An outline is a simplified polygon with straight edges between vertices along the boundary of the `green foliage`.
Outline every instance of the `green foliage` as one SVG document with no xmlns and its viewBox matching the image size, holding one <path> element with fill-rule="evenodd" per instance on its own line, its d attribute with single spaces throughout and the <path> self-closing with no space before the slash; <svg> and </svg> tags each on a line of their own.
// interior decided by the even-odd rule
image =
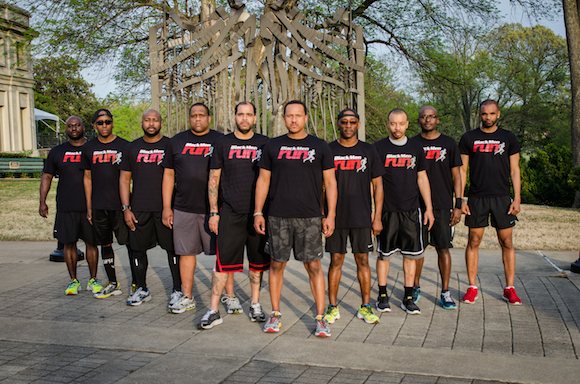
<svg viewBox="0 0 580 384">
<path fill-rule="evenodd" d="M 480 33 L 485 32 L 478 28 L 469 29 L 465 26 L 464 29 L 450 32 L 438 42 L 435 40 L 420 47 L 421 53 L 425 60 L 413 66 L 420 81 L 419 93 L 426 102 L 438 109 L 440 118 L 440 131 L 457 139 L 465 132 L 475 128 L 478 124 L 478 106 L 481 101 L 486 98 L 484 91 L 490 85 L 489 73 L 492 66 L 487 52 L 483 47 Z"/>
<path fill-rule="evenodd" d="M 537 204 L 564 207 L 570 207 L 574 200 L 575 188 L 579 187 L 578 182 L 580 175 L 579 169 L 573 167 L 572 155 L 570 147 L 563 147 L 552 144 L 548 144 L 545 148 L 536 150 L 530 157 L 528 161 L 521 161 L 522 187 L 522 202 L 529 204 Z"/>
<path fill-rule="evenodd" d="M 92 84 L 88 83 L 82 76 L 80 72 L 81 68 L 78 62 L 72 58 L 68 57 L 47 57 L 35 60 L 34 69 L 36 83 L 35 88 L 35 107 L 57 115 L 60 119 L 65 120 L 71 115 L 75 115 L 82 118 L 86 128 L 92 127 L 92 115 L 98 107 L 97 98 L 91 90 Z"/>
<path fill-rule="evenodd" d="M 416 125 L 411 122 L 417 120 L 419 110 L 412 97 L 394 87 L 394 78 L 393 71 L 388 65 L 385 58 L 376 59 L 368 55 L 366 65 L 369 71 L 365 76 L 365 99 L 366 121 L 366 141 L 372 143 L 388 136 L 387 125 L 387 116 L 389 111 L 395 108 L 400 108 L 405 109 L 409 117 L 410 125 L 408 131 L 407 136 L 412 136 L 418 132 Z"/>
<path fill-rule="evenodd" d="M 146 110 L 150 109 L 150 104 L 141 101 L 137 101 L 121 97 L 111 96 L 102 102 L 111 112 L 114 117 L 114 128 L 113 133 L 127 140 L 131 141 L 143 135 L 142 129 L 140 125 L 142 115 Z"/>
<path fill-rule="evenodd" d="M 30 158 L 32 154 L 32 150 L 27 150 L 29 151 L 10 153 L 0 152 L 0 158 Z"/>
<path fill-rule="evenodd" d="M 545 143 L 552 129 L 559 131 L 565 126 L 571 126 L 569 113 L 571 104 L 570 83 L 566 40 L 544 26 L 524 27 L 519 24 L 504 24 L 490 33 L 487 38 L 489 51 L 494 63 L 493 79 L 495 96 L 502 107 L 502 123 L 509 127 L 517 136 L 523 146 L 534 147 Z"/>
</svg>

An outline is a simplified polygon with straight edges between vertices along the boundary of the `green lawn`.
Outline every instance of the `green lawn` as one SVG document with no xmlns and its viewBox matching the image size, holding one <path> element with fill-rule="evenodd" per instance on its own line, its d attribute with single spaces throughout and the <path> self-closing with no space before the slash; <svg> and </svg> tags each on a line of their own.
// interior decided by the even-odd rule
<svg viewBox="0 0 580 384">
<path fill-rule="evenodd" d="M 53 179 L 53 184 L 48 198 L 49 216 L 46 220 L 38 215 L 38 205 L 40 180 L 12 180 L 0 180 L 0 240 L 53 240 L 52 233 L 55 214 L 55 195 L 57 179 Z M 580 210 L 530 205 L 524 204 L 514 231 L 514 243 L 517 249 L 572 250 L 578 250 L 580 246 L 580 241 L 577 234 L 580 227 Z M 454 244 L 456 248 L 465 248 L 467 241 L 467 229 L 461 222 L 456 228 Z M 485 233 L 482 248 L 497 248 L 497 239 L 494 231 L 487 229 Z"/>
</svg>

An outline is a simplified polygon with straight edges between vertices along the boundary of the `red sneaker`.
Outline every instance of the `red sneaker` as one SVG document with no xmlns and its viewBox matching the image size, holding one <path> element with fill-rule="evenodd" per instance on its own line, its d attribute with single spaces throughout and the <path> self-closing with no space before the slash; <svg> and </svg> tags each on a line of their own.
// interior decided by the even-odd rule
<svg viewBox="0 0 580 384">
<path fill-rule="evenodd" d="M 464 303 L 473 304 L 478 297 L 478 288 L 476 287 L 469 287 L 467 290 L 466 294 L 463 296 L 462 300 Z"/>
<path fill-rule="evenodd" d="M 504 292 L 502 298 L 507 302 L 514 305 L 521 305 L 522 303 L 520 299 L 517 295 L 515 288 L 511 287 L 512 288 L 504 288 Z"/>
</svg>

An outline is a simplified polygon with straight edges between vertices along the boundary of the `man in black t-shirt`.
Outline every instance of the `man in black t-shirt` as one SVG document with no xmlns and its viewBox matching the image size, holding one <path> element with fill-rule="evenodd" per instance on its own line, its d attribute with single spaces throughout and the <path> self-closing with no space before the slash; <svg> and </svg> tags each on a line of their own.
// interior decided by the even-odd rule
<svg viewBox="0 0 580 384">
<path fill-rule="evenodd" d="M 439 122 L 437 110 L 431 106 L 425 106 L 420 110 L 418 122 L 421 128 L 421 133 L 412 138 L 422 146 L 425 159 L 426 172 L 430 183 L 433 209 L 435 218 L 435 223 L 429 232 L 426 226 L 423 226 L 423 238 L 425 242 L 435 247 L 438 257 L 438 264 L 441 276 L 442 291 L 440 297 L 440 303 L 443 308 L 451 310 L 456 309 L 456 304 L 449 293 L 449 282 L 451 270 L 451 257 L 449 249 L 453 247 L 452 243 L 455 225 L 460 221 L 462 203 L 460 165 L 461 167 L 461 158 L 457 144 L 453 138 L 437 132 L 437 126 Z M 417 267 L 413 289 L 413 299 L 415 303 L 420 299 L 420 280 L 424 258 L 416 260 Z M 455 194 L 455 206 L 453 202 L 453 194 Z"/>
<path fill-rule="evenodd" d="M 211 306 L 198 324 L 198 329 L 209 329 L 223 322 L 218 309 L 221 295 L 225 287 L 227 295 L 221 298 L 226 304 L 228 313 L 240 313 L 244 311 L 234 294 L 233 279 L 227 279 L 235 272 L 242 272 L 244 248 L 246 246 L 249 265 L 249 276 L 251 291 L 251 303 L 249 313 L 250 320 L 261 322 L 266 319 L 259 301 L 262 277 L 264 271 L 268 270 L 270 263 L 270 256 L 264 252 L 265 237 L 257 234 L 253 227 L 253 210 L 255 185 L 259 170 L 257 163 L 260 159 L 263 148 L 268 140 L 266 136 L 254 133 L 253 128 L 256 121 L 255 108 L 251 102 L 241 102 L 236 106 L 234 119 L 236 127 L 234 132 L 220 138 L 215 143 L 210 168 L 208 191 L 210 210 L 209 229 L 217 235 L 217 258 L 212 278 Z M 218 194 L 222 201 L 221 209 L 218 209 Z M 225 283 L 231 280 L 231 285 Z"/>
<path fill-rule="evenodd" d="M 478 297 L 478 288 L 476 283 L 479 253 L 478 252 L 485 228 L 489 225 L 489 218 L 491 214 L 491 225 L 495 227 L 502 252 L 506 284 L 502 298 L 510 304 L 522 305 L 514 287 L 515 271 L 515 251 L 512 241 L 512 233 L 520 208 L 520 198 L 521 183 L 519 161 L 520 144 L 514 134 L 497 126 L 500 113 L 497 103 L 492 100 L 484 100 L 480 107 L 481 127 L 465 133 L 460 140 L 459 146 L 463 163 L 461 170 L 463 189 L 465 189 L 468 165 L 470 172 L 469 202 L 463 205 L 463 211 L 466 215 L 465 223 L 469 228 L 468 244 L 466 248 L 466 258 L 469 286 L 462 302 L 473 303 Z M 513 201 L 510 196 L 510 178 L 512 183 L 514 194 Z"/>
<path fill-rule="evenodd" d="M 172 230 L 162 224 L 162 181 L 164 169 L 160 166 L 170 139 L 161 134 L 162 122 L 160 113 L 155 110 L 148 110 L 142 116 L 141 126 L 144 132 L 144 136 L 128 144 L 123 152 L 123 159 L 120 166 L 121 170 L 120 179 L 120 196 L 122 205 L 127 208 L 123 211 L 125 221 L 130 230 L 129 235 L 130 240 L 132 271 L 137 288 L 127 301 L 128 305 L 135 306 L 152 299 L 146 284 L 146 274 L 148 265 L 147 250 L 154 247 L 158 244 L 167 252 L 168 260 L 173 280 L 173 292 L 170 297 L 169 306 L 173 304 L 182 297 L 178 255 L 174 253 Z M 131 179 L 134 185 L 131 191 Z"/>
<path fill-rule="evenodd" d="M 101 245 L 101 253 L 104 265 L 109 281 L 103 289 L 95 294 L 95 298 L 105 298 L 122 294 L 120 285 L 117 280 L 114 264 L 114 254 L 112 246 L 114 232 L 119 244 L 128 244 L 128 229 L 124 221 L 119 193 L 119 167 L 122 157 L 122 151 L 129 142 L 113 134 L 114 123 L 112 113 L 106 109 L 99 109 L 94 114 L 93 119 L 95 128 L 98 133 L 97 137 L 87 143 L 83 153 L 81 167 L 84 171 L 84 185 L 87 208 L 87 217 L 93 226 L 95 245 Z M 127 246 L 128 253 L 130 258 L 131 249 Z"/>
<path fill-rule="evenodd" d="M 348 108 L 340 112 L 337 119 L 340 137 L 329 145 L 332 151 L 338 188 L 337 212 L 334 232 L 326 241 L 326 251 L 332 254 L 328 275 L 328 287 L 329 304 L 324 316 L 331 324 L 340 318 L 337 297 L 341 276 L 341 271 L 347 248 L 347 242 L 349 238 L 357 267 L 357 275 L 361 289 L 362 303 L 356 316 L 369 324 L 379 323 L 379 317 L 374 314 L 370 303 L 371 273 L 368 261 L 368 252 L 373 250 L 371 234 L 378 235 L 382 229 L 381 215 L 383 202 L 383 193 L 382 176 L 384 172 L 378 153 L 372 145 L 358 140 L 357 135 L 360 126 L 359 115 L 355 110 Z M 375 212 L 371 211 L 371 184 Z"/>
<path fill-rule="evenodd" d="M 327 143 L 306 133 L 305 128 L 308 119 L 305 103 L 295 100 L 286 104 L 284 110 L 284 121 L 289 134 L 272 139 L 265 145 L 262 157 L 259 163 L 260 171 L 256 186 L 254 216 L 254 227 L 259 234 L 266 235 L 266 222 L 263 211 L 267 196 L 269 199 L 268 222 L 268 242 L 266 248 L 271 257 L 269 284 L 272 307 L 272 312 L 268 322 L 264 325 L 264 332 L 279 332 L 281 325 L 280 300 L 283 283 L 283 272 L 293 250 L 296 259 L 303 262 L 308 273 L 317 311 L 315 337 L 330 337 L 330 331 L 327 321 L 324 317 L 325 282 L 320 260 L 323 256 L 321 226 L 324 236 L 329 237 L 334 231 L 336 212 L 337 190 L 332 153 Z M 323 182 L 325 187 L 328 210 L 326 218 L 322 219 L 321 201 Z"/>
<path fill-rule="evenodd" d="M 54 176 L 58 176 L 59 180 L 57 188 L 57 211 L 54 229 L 55 237 L 64 244 L 64 257 L 71 280 L 64 292 L 68 295 L 77 295 L 80 288 L 80 283 L 77 278 L 77 252 L 76 243 L 79 238 L 84 240 L 86 247 L 86 258 L 91 276 L 86 289 L 96 293 L 103 288 L 96 278 L 98 262 L 98 251 L 94 244 L 93 234 L 91 225 L 87 219 L 86 201 L 84 196 L 83 177 L 83 172 L 79 167 L 84 146 L 86 142 L 84 135 L 84 125 L 82 119 L 76 116 L 71 116 L 66 122 L 66 131 L 69 141 L 51 149 L 44 166 L 40 187 L 40 195 L 39 214 L 45 218 L 49 215 L 46 200 Z"/>
<path fill-rule="evenodd" d="M 383 139 L 374 144 L 378 152 L 385 169 L 383 177 L 384 200 L 383 207 L 383 229 L 378 237 L 379 247 L 379 255 L 376 268 L 379 287 L 379 296 L 376 303 L 377 310 L 383 312 L 390 311 L 386 287 L 391 255 L 400 252 L 403 256 L 404 288 L 404 298 L 400 307 L 409 314 L 420 314 L 420 308 L 413 302 L 412 295 L 416 266 L 415 260 L 423 257 L 424 247 L 422 232 L 422 225 L 426 224 L 430 230 L 434 221 L 429 181 L 425 169 L 425 164 L 422 147 L 415 141 L 409 140 L 405 135 L 409 123 L 406 112 L 398 108 L 391 111 L 388 116 L 389 137 Z M 426 207 L 422 216 L 420 205 L 419 194 L 423 199 Z"/>
<path fill-rule="evenodd" d="M 171 138 L 162 163 L 164 170 L 162 186 L 163 212 L 162 217 L 164 225 L 173 229 L 174 249 L 175 253 L 180 256 L 180 273 L 183 291 L 181 298 L 167 309 L 172 313 L 182 313 L 195 308 L 195 301 L 192 294 L 194 275 L 196 264 L 196 255 L 203 252 L 207 255 L 216 254 L 210 245 L 215 244 L 210 233 L 207 220 L 209 212 L 208 197 L 208 187 L 209 163 L 214 149 L 213 145 L 217 139 L 224 135 L 209 128 L 211 120 L 209 109 L 203 103 L 196 103 L 191 106 L 189 113 L 189 121 L 191 129 L 180 133 Z"/>
</svg>

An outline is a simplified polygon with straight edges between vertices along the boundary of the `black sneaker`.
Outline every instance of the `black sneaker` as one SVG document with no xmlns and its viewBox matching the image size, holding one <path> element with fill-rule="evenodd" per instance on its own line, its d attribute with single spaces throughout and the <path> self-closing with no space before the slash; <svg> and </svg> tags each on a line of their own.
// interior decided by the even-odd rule
<svg viewBox="0 0 580 384">
<path fill-rule="evenodd" d="M 575 273 L 580 273 L 580 257 L 579 259 L 572 263 L 571 264 L 570 270 Z"/>
<path fill-rule="evenodd" d="M 198 329 L 210 329 L 217 325 L 222 324 L 224 320 L 220 317 L 219 312 L 217 312 L 212 309 L 208 309 L 208 310 L 205 314 L 200 321 L 198 325 Z"/>
<path fill-rule="evenodd" d="M 413 298 L 412 297 L 408 297 L 402 300 L 404 301 L 401 304 L 401 308 L 409 314 L 413 315 L 420 314 L 421 312 L 418 306 L 413 302 Z"/>
<path fill-rule="evenodd" d="M 379 294 L 379 295 L 376 302 L 376 309 L 380 312 L 390 312 L 391 310 L 388 296 L 385 294 Z"/>
</svg>

